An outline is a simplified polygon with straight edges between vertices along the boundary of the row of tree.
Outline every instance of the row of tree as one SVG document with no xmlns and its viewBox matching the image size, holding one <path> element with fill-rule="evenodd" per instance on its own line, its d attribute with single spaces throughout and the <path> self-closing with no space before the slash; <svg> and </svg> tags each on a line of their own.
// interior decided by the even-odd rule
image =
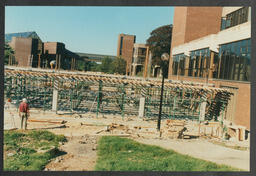
<svg viewBox="0 0 256 176">
<path fill-rule="evenodd" d="M 119 57 L 117 57 L 114 59 L 108 58 L 110 57 L 106 57 L 102 59 L 101 64 L 99 64 L 93 61 L 84 61 L 79 63 L 78 66 L 78 70 L 83 71 L 88 71 L 101 72 L 111 74 L 119 74 L 124 75 L 126 72 L 126 61 L 123 59 Z"/>
<path fill-rule="evenodd" d="M 8 43 L 5 43 L 4 48 L 4 63 L 5 65 L 9 64 L 9 60 L 11 56 L 12 58 L 14 54 L 14 50 L 10 47 Z"/>
</svg>

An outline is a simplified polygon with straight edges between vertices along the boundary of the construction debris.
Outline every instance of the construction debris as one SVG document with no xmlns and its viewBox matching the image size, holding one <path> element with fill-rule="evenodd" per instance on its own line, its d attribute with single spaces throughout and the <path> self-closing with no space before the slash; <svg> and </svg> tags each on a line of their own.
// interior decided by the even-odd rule
<svg viewBox="0 0 256 176">
<path fill-rule="evenodd" d="M 186 131 L 185 122 L 184 120 L 166 120 L 166 122 L 163 128 L 162 133 L 162 137 L 166 138 L 179 139 L 183 138 L 183 132 Z"/>
<path fill-rule="evenodd" d="M 48 120 L 34 119 L 28 119 L 28 122 L 35 122 L 48 123 L 60 124 L 64 124 L 68 121 L 63 120 L 59 121 L 56 121 L 56 119 L 54 120 Z"/>
</svg>

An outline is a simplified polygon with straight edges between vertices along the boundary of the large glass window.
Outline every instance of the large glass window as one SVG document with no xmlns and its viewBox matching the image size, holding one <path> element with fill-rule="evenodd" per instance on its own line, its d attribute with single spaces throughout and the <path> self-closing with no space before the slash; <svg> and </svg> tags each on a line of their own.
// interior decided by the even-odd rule
<svg viewBox="0 0 256 176">
<path fill-rule="evenodd" d="M 183 52 L 182 54 L 174 55 L 173 58 L 173 75 L 178 75 L 176 74 L 183 75 L 184 75 L 185 71 L 185 56 Z"/>
<path fill-rule="evenodd" d="M 201 77 L 205 77 L 207 69 L 209 69 L 210 63 L 210 53 L 209 48 L 205 48 L 203 49 L 192 51 L 190 53 L 189 63 L 188 76 Z"/>
<path fill-rule="evenodd" d="M 220 67 L 219 74 L 219 78 L 222 79 L 234 80 L 245 81 L 249 81 L 250 79 L 250 73 L 251 45 L 251 39 L 246 39 L 248 40 L 244 40 L 236 42 L 220 45 L 219 60 Z"/>
<path fill-rule="evenodd" d="M 138 51 L 138 55 L 143 56 L 147 55 L 146 54 L 146 48 L 139 48 Z"/>
<path fill-rule="evenodd" d="M 231 27 L 244 23 L 248 21 L 249 7 L 244 7 L 242 8 L 237 10 L 233 12 L 226 15 L 226 17 L 223 17 L 221 21 L 221 30 L 227 29 L 227 28 Z"/>
</svg>

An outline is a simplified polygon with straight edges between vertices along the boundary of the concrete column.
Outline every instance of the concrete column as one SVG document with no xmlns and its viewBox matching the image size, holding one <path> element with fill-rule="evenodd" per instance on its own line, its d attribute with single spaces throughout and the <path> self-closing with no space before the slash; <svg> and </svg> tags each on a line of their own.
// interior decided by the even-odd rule
<svg viewBox="0 0 256 176">
<path fill-rule="evenodd" d="M 147 68 L 148 66 L 147 71 L 147 77 L 150 77 L 151 73 L 152 57 L 152 55 L 150 51 L 149 50 L 148 63 Z"/>
<path fill-rule="evenodd" d="M 136 65 L 132 65 L 133 69 L 132 72 L 132 76 L 135 76 L 136 74 Z"/>
<path fill-rule="evenodd" d="M 33 58 L 33 54 L 32 53 L 30 61 L 29 66 L 32 67 Z"/>
<path fill-rule="evenodd" d="M 240 134 L 239 136 L 240 131 L 238 127 L 236 130 L 236 138 L 238 142 L 239 140 L 239 138 Z"/>
<path fill-rule="evenodd" d="M 155 70 L 155 66 L 154 68 L 153 66 L 152 77 L 154 77 Z"/>
<path fill-rule="evenodd" d="M 246 134 L 245 128 L 240 129 L 242 130 L 242 141 L 246 140 L 245 139 L 245 132 Z"/>
<path fill-rule="evenodd" d="M 145 99 L 143 96 L 141 99 L 140 97 L 139 111 L 139 117 L 142 117 L 140 118 L 144 117 L 145 101 Z"/>
<path fill-rule="evenodd" d="M 58 70 L 61 69 L 61 54 L 59 54 L 59 61 L 58 66 Z"/>
<path fill-rule="evenodd" d="M 40 68 L 41 62 L 41 55 L 39 53 L 38 58 L 38 68 Z"/>
<path fill-rule="evenodd" d="M 58 106 L 57 108 L 58 102 L 58 91 L 59 90 L 55 89 L 54 88 L 53 93 L 52 106 L 52 110 L 54 111 L 58 111 L 57 110 Z"/>
<path fill-rule="evenodd" d="M 59 62 L 58 63 L 59 57 L 58 59 L 58 54 L 56 54 L 56 58 L 55 71 L 57 70 Z"/>
<path fill-rule="evenodd" d="M 185 71 L 184 75 L 187 76 L 188 76 L 189 64 L 189 57 L 187 55 L 185 58 Z"/>
<path fill-rule="evenodd" d="M 213 66 L 214 62 L 213 64 L 214 60 L 214 52 L 211 52 L 210 57 L 210 64 L 209 69 L 208 78 L 213 78 L 213 70 L 214 72 L 213 68 L 214 70 Z"/>
<path fill-rule="evenodd" d="M 200 111 L 199 120 L 201 121 L 205 121 L 205 111 L 207 102 L 206 104 L 206 102 L 202 102 L 200 106 Z"/>
</svg>

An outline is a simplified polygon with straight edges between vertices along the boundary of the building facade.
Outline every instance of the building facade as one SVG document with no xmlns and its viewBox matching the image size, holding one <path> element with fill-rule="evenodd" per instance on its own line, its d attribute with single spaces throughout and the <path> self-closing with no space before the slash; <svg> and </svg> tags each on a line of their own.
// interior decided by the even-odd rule
<svg viewBox="0 0 256 176">
<path fill-rule="evenodd" d="M 42 42 L 42 41 L 36 32 L 22 32 L 20 33 L 13 33 L 5 35 L 5 41 L 13 48 L 14 52 L 14 57 L 17 62 L 19 67 L 42 68 L 50 68 L 50 62 L 55 59 L 56 63 L 56 68 L 60 69 L 71 70 L 76 70 L 77 66 L 77 62 L 80 58 L 78 55 L 70 51 L 65 48 L 65 44 L 58 42 Z"/>
<path fill-rule="evenodd" d="M 126 75 L 130 75 L 132 61 L 133 55 L 133 50 L 134 44 L 136 41 L 136 37 L 135 35 L 119 34 L 118 39 L 117 56 L 123 58 L 126 62 Z"/>
<path fill-rule="evenodd" d="M 168 79 L 200 82 L 205 83 L 212 83 L 216 87 L 229 88 L 234 93 L 225 112 L 225 120 L 231 123 L 234 128 L 242 128 L 246 130 L 250 130 L 250 76 L 251 44 L 251 7 L 176 7 L 175 11 L 173 29 L 173 34 Z"/>
<path fill-rule="evenodd" d="M 35 67 L 38 65 L 38 61 L 41 54 L 42 56 L 43 48 L 43 43 L 36 33 L 34 32 L 29 32 L 25 33 L 15 33 L 7 35 L 6 36 L 6 42 L 12 47 L 15 52 L 14 55 L 15 59 L 18 63 L 18 65 L 16 66 L 25 67 Z"/>
<path fill-rule="evenodd" d="M 130 74 L 131 72 L 131 76 L 135 76 L 141 73 L 140 77 L 141 76 L 142 76 L 145 69 L 146 60 L 148 47 L 144 44 L 140 44 L 136 43 L 134 45 L 133 51 L 133 55 L 131 69 Z"/>
</svg>

